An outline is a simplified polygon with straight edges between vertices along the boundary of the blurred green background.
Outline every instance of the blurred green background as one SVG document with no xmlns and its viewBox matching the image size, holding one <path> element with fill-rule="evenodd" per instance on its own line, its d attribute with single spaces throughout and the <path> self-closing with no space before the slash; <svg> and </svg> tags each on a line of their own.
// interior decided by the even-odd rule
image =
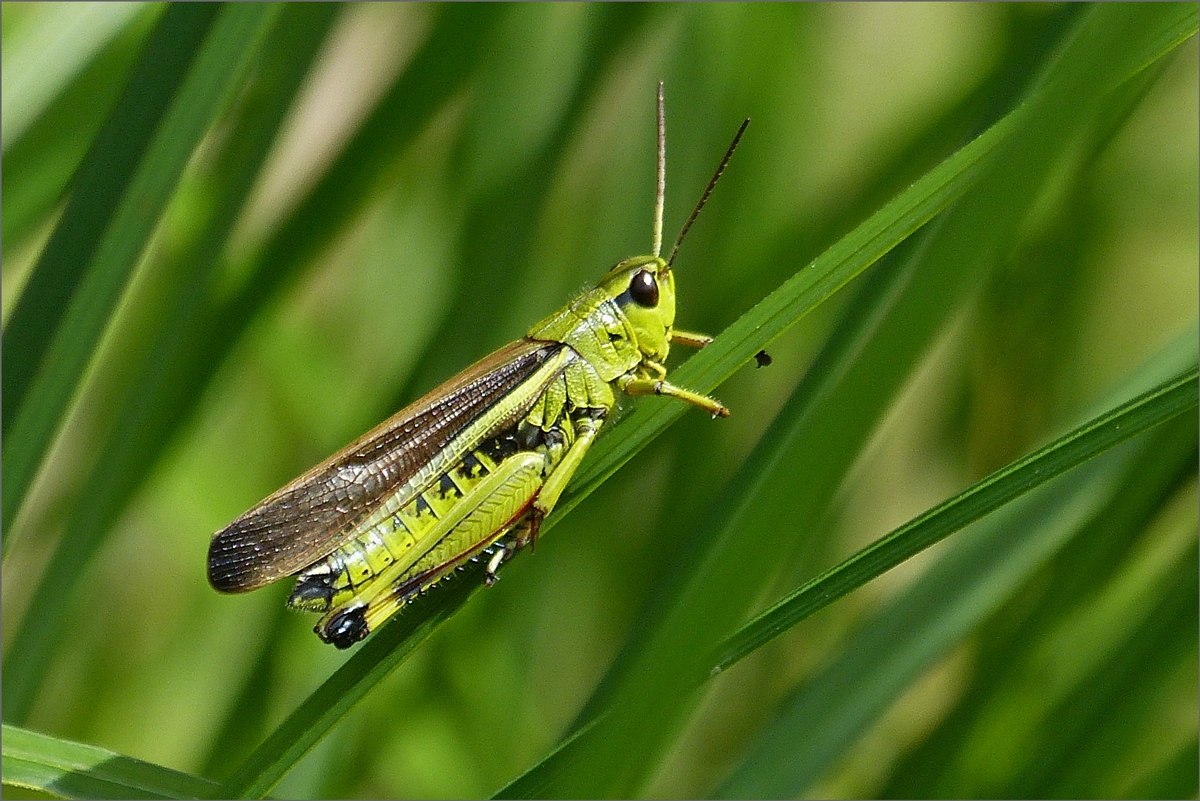
<svg viewBox="0 0 1200 801">
<path fill-rule="evenodd" d="M 212 68 L 229 85 L 179 162 L 164 211 L 135 260 L 67 415 L 19 508 L 6 507 L 3 613 L 4 721 L 220 781 L 347 657 L 312 636 L 314 619 L 282 610 L 290 581 L 246 596 L 220 597 L 205 582 L 208 537 L 257 501 L 453 373 L 524 331 L 622 258 L 649 250 L 654 182 L 654 84 L 666 81 L 667 163 L 666 241 L 674 239 L 743 116 L 753 118 L 745 139 L 678 256 L 679 327 L 716 334 L 926 172 L 1013 109 L 1040 79 L 1090 9 L 1078 4 L 487 5 L 359 4 L 276 8 L 248 35 L 244 60 Z M 956 555 L 954 537 L 827 608 L 707 685 L 696 709 L 670 725 L 651 769 L 630 786 L 646 796 L 777 795 L 832 797 L 1191 796 L 1197 795 L 1196 422 L 1190 413 L 1116 460 L 1092 464 L 1091 506 L 1067 519 L 1034 516 L 1008 527 L 1062 529 L 1035 557 L 987 568 L 976 589 L 931 583 Z M 864 377 L 829 402 L 848 430 L 824 430 L 837 454 L 815 448 L 776 466 L 779 490 L 743 524 L 784 543 L 764 585 L 744 590 L 757 609 L 893 528 L 1119 399 L 1155 354 L 1195 351 L 1198 296 L 1197 40 L 1191 36 L 1067 135 L 999 262 L 916 311 L 896 376 Z M 716 423 L 690 411 L 604 484 L 389 675 L 272 792 L 278 797 L 462 797 L 492 795 L 558 744 L 621 651 L 636 642 L 730 480 L 832 335 L 873 298 L 870 281 L 922 252 L 918 235 L 770 343 L 771 367 L 744 367 L 715 391 L 734 416 Z M 3 300 L 6 368 L 13 311 L 71 196 L 95 178 L 76 173 L 109 119 L 173 8 L 159 4 L 3 4 Z M 871 631 L 903 632 L 892 660 L 869 659 Z M 827 456 L 830 484 L 804 483 Z M 939 611 L 903 601 L 924 588 Z M 5 435 L 10 425 L 10 370 L 5 369 Z"/>
</svg>

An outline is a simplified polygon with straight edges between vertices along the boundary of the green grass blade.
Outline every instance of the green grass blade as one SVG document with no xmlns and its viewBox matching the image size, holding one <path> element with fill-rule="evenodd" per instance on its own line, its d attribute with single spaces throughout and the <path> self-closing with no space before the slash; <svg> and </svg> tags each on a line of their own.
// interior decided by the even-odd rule
<svg viewBox="0 0 1200 801">
<path fill-rule="evenodd" d="M 1183 745 L 1167 763 L 1132 787 L 1123 797 L 1131 799 L 1163 799 L 1190 798 L 1197 795 L 1200 790 L 1200 771 L 1197 766 L 1200 761 L 1200 737 L 1193 736 L 1190 742 Z"/>
<path fill-rule="evenodd" d="M 42 227 L 47 225 L 56 205 L 63 200 L 71 177 L 76 171 L 119 96 L 142 44 L 164 10 L 163 6 L 143 5 L 138 14 L 59 91 L 47 108 L 41 108 L 24 133 L 14 141 L 3 140 L 3 190 L 4 212 L 0 225 L 6 254 L 17 254 Z M 35 39 L 36 31 L 21 30 L 10 36 L 5 34 L 6 45 Z M 36 105 L 41 106 L 46 101 L 38 99 Z M 45 41 L 35 45 L 45 49 Z M 7 66 L 3 74 L 10 75 Z"/>
<path fill-rule="evenodd" d="M 155 339 L 145 346 L 137 376 L 120 400 L 116 423 L 80 495 L 31 604 L 37 612 L 26 617 L 4 654 L 3 706 L 6 720 L 22 724 L 38 693 L 70 615 L 77 580 L 103 542 L 110 527 L 155 464 L 201 388 L 195 382 L 204 372 L 196 369 L 197 344 L 211 338 L 204 330 L 213 274 L 223 248 L 284 117 L 335 14 L 335 6 L 316 4 L 285 7 L 278 25 L 265 44 L 259 72 L 243 99 L 244 109 L 215 166 L 214 201 L 193 222 L 198 232 L 182 258 L 160 270 L 173 282 L 164 302 L 156 307 Z"/>
<path fill-rule="evenodd" d="M 374 190 L 387 176 L 385 167 L 400 156 L 425 125 L 464 84 L 478 65 L 481 50 L 502 8 L 450 5 L 438 8 L 435 26 L 414 58 L 310 192 L 306 194 L 254 258 L 249 281 L 219 311 L 220 329 L 232 331 L 231 340 L 241 332 L 266 300 L 290 283 L 313 256 L 333 238 L 375 194 Z"/>
<path fill-rule="evenodd" d="M 876 718 L 934 660 L 986 618 L 1088 523 L 1107 510 L 1112 498 L 1124 492 L 1130 478 L 1139 478 L 1140 459 L 1157 455 L 1181 466 L 1194 459 L 1194 442 L 1178 444 L 1177 420 L 1150 434 L 1109 451 L 1021 497 L 962 533 L 951 549 L 920 580 L 862 626 L 832 660 L 783 701 L 754 748 L 716 793 L 720 798 L 793 796 L 817 781 Z M 1196 345 L 1189 337 L 1154 360 L 1148 371 L 1127 381 L 1124 391 L 1135 392 L 1172 371 L 1189 370 L 1196 359 Z M 933 791 L 918 784 L 918 796 Z"/>
<path fill-rule="evenodd" d="M 278 8 L 264 5 L 218 7 L 213 18 L 210 6 L 170 8 L 121 102 L 82 169 L 70 203 L 9 320 L 3 343 L 6 372 L 4 384 L 3 505 L 4 547 L 13 519 L 67 409 L 107 323 L 188 160 L 213 119 L 232 96 Z M 159 100 L 156 113 L 145 119 L 142 91 Z M 195 58 L 178 59 L 178 53 L 190 54 L 195 47 Z M 180 85 L 179 74 L 186 66 L 188 76 Z"/>
<path fill-rule="evenodd" d="M 1123 593 L 1110 588 L 1129 584 L 1131 575 L 1145 588 L 1162 584 L 1142 566 L 1130 565 L 1147 544 L 1164 540 L 1156 523 L 1196 481 L 1196 421 L 1184 415 L 1157 429 L 1127 468 L 1121 488 L 1022 589 L 1014 593 L 1001 610 L 980 625 L 971 640 L 980 647 L 978 664 L 991 668 L 977 671 L 950 711 L 927 737 L 896 762 L 878 796 L 902 798 L 935 795 L 976 795 L 987 772 L 972 769 L 981 750 L 995 754 L 999 748 L 1026 758 L 1040 748 L 1034 735 L 1041 725 L 1028 726 L 1063 697 L 1030 680 L 1048 661 L 1062 663 L 1063 648 L 1047 658 L 1047 646 L 1079 627 L 1079 621 L 1105 616 L 1108 620 L 1103 638 L 1088 637 L 1091 649 L 1068 647 L 1076 662 L 1102 663 L 1094 654 L 1111 647 L 1123 620 L 1143 617 L 1149 591 L 1141 589 L 1142 598 L 1131 596 L 1116 617 L 1109 612 Z M 980 733 L 995 731 L 995 719 L 1018 707 L 1023 729 L 979 748 Z M 1093 771 L 1096 778 L 1110 789 L 1091 795 L 1113 795 L 1113 788 L 1129 785 L 1128 779 L 1106 769 Z M 1007 610 L 1015 606 L 1036 607 L 1014 627 Z M 1170 533 L 1175 551 L 1185 532 Z M 1146 713 L 1157 714 L 1158 704 L 1145 705 Z M 1020 761 L 1004 758 L 1009 765 Z M 1123 761 L 1109 760 L 1111 767 Z"/>
<path fill-rule="evenodd" d="M 26 31 L 4 50 L 1 72 L 10 78 L 4 81 L 0 127 L 0 140 L 6 153 L 47 108 L 62 89 L 85 64 L 127 25 L 132 17 L 145 7 L 132 3 L 93 4 L 82 7 L 50 6 L 32 23 L 37 29 Z"/>
<path fill-rule="evenodd" d="M 1110 657 L 1098 664 L 1056 705 L 1047 711 L 1030 743 L 1035 753 L 1000 792 L 1001 797 L 1081 798 L 1102 796 L 1104 789 L 1119 786 L 1113 775 L 1124 769 L 1120 759 L 1156 733 L 1160 719 L 1173 710 L 1162 701 L 1162 689 L 1175 674 L 1193 673 L 1197 655 L 1196 638 L 1185 636 L 1200 626 L 1197 611 L 1198 583 L 1196 531 L 1194 524 L 1185 535 L 1191 544 L 1180 551 L 1171 570 L 1151 580 L 1153 593 L 1138 605 L 1143 620 L 1116 647 Z"/>
<path fill-rule="evenodd" d="M 9 431 L 15 413 L 23 401 L 48 342 L 69 299 L 83 277 L 87 261 L 98 249 L 103 232 L 132 178 L 134 166 L 150 147 L 154 128 L 166 113 L 171 97 L 216 17 L 212 8 L 197 11 L 184 8 L 163 17 L 147 43 L 123 97 L 94 144 L 86 162 L 74 180 L 75 190 L 59 223 L 5 329 L 4 357 L 9 375 L 4 383 L 4 434 Z"/>
<path fill-rule="evenodd" d="M 1131 782 L 1153 770 L 1153 759 L 1128 757 L 1155 743 L 1159 759 L 1170 756 L 1172 742 L 1188 730 L 1163 737 L 1163 720 L 1195 704 L 1196 517 L 1191 496 L 1196 479 L 1196 421 L 1182 416 L 1154 433 L 1128 467 L 1118 489 L 1044 569 L 1037 570 L 964 646 L 978 653 L 977 667 L 964 677 L 965 692 L 931 737 L 892 768 L 890 783 L 880 790 L 880 797 L 1123 797 Z M 1109 536 L 1127 545 L 1094 565 L 1078 558 Z M 1014 608 L 1027 610 L 1014 631 L 1011 614 Z M 987 764 L 1004 764 L 1006 771 L 989 771 Z"/>
<path fill-rule="evenodd" d="M 977 179 L 982 160 L 1011 132 L 1015 122 L 1011 114 L 920 179 L 796 274 L 720 334 L 719 338 L 672 373 L 673 382 L 708 393 L 753 358 L 757 352 L 957 199 Z M 566 513 L 685 411 L 678 403 L 641 404 L 621 421 L 621 436 L 610 436 L 596 442 L 555 512 Z M 1128 57 L 1111 61 L 1103 76 L 1096 76 L 1104 92 L 1133 77 L 1197 31 L 1196 9 L 1181 3 L 1143 27 L 1144 41 L 1128 49 Z"/>
<path fill-rule="evenodd" d="M 843 647 L 839 656 L 784 700 L 753 749 L 715 794 L 720 798 L 777 797 L 798 794 L 825 775 L 849 746 L 925 668 L 998 607 L 1119 490 L 1135 451 L 1119 450 L 1108 453 L 1011 504 L 970 532 L 913 588 L 874 618 Z"/>
<path fill-rule="evenodd" d="M 452 5 L 439 7 L 433 29 L 405 69 L 330 166 L 271 235 L 265 244 L 235 271 L 247 276 L 231 296 L 211 301 L 196 358 L 198 365 L 191 376 L 195 400 L 264 308 L 295 284 L 318 253 L 360 216 L 363 206 L 376 196 L 393 163 L 402 156 L 410 144 L 463 85 L 478 66 L 482 44 L 493 29 L 498 9 Z M 373 419 L 392 413 L 393 409 L 381 410 Z"/>
<path fill-rule="evenodd" d="M 1197 407 L 1197 371 L 1195 367 L 1091 420 L 1035 452 L 995 472 L 960 493 L 906 523 L 842 563 L 811 580 L 742 627 L 722 645 L 715 662 L 714 673 L 724 670 L 805 618 L 941 540 L 1049 480 L 1166 421 Z"/>
<path fill-rule="evenodd" d="M 172 799 L 208 797 L 217 786 L 208 780 L 125 756 L 97 747 L 61 739 L 5 724 L 3 728 L 3 781 L 4 785 L 37 790 L 64 798 L 127 799 Z"/>
<path fill-rule="evenodd" d="M 748 623 L 724 643 L 713 663 L 714 676 L 783 631 L 843 596 L 846 590 L 838 578 L 880 555 L 876 549 L 906 547 L 896 540 L 906 534 L 921 538 L 926 548 L 936 540 L 925 539 L 945 524 L 956 531 L 995 509 L 1124 442 L 1196 407 L 1197 372 L 1194 366 L 1129 401 L 1089 421 L 1045 447 L 987 477 L 964 492 L 915 519 L 811 581 Z M 596 722 L 586 710 L 582 717 L 588 721 L 575 730 L 569 742 L 503 790 L 497 797 L 552 797 L 557 773 Z M 783 757 L 777 750 L 760 760 L 756 768 L 746 770 L 755 777 L 736 776 L 721 790 L 721 797 L 770 797 L 795 793 L 804 783 L 762 784 L 773 769 L 801 771 L 807 782 L 813 776 L 791 756 Z M 863 574 L 854 585 L 861 586 L 915 553 L 905 550 L 903 555 Z M 812 717 L 837 718 L 827 710 L 805 709 L 796 716 L 798 728 L 813 730 Z M 884 660 L 873 648 L 866 662 L 879 666 Z M 1162 460 L 1166 451 L 1152 444 L 1146 450 Z M 828 673 L 839 678 L 851 671 L 837 666 Z M 789 729 L 781 742 L 797 742 L 795 732 Z M 1011 524 L 994 527 L 1001 533 L 1022 526 Z M 928 644 L 930 637 L 914 635 L 910 639 Z M 896 626 L 888 622 L 873 629 L 894 630 Z M 870 695 L 850 692 L 848 696 Z"/>
<path fill-rule="evenodd" d="M 752 359 L 754 355 L 958 199 L 977 179 L 982 163 L 1012 129 L 1012 117 L 1007 117 L 940 164 L 805 267 L 723 331 L 712 343 L 671 373 L 673 383 L 708 393 Z M 621 435 L 599 439 L 550 519 L 567 513 L 688 409 L 677 403 L 645 403 L 634 408 L 620 423 Z"/>
<path fill-rule="evenodd" d="M 271 699 L 271 689 L 275 666 L 283 657 L 287 640 L 280 634 L 286 623 L 285 618 L 290 612 L 284 603 L 278 603 L 273 619 L 265 629 L 266 636 L 252 646 L 257 649 L 251 662 L 253 667 L 242 681 L 234 700 L 225 713 L 220 729 L 213 738 L 199 772 L 203 775 L 221 781 L 226 780 L 261 742 L 268 731 Z"/>
</svg>

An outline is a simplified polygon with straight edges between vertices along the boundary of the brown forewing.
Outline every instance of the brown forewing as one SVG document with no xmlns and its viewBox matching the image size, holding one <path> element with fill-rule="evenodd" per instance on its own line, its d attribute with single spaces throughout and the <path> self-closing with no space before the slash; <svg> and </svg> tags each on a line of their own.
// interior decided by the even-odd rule
<svg viewBox="0 0 1200 801">
<path fill-rule="evenodd" d="M 502 348 L 463 371 L 253 507 L 214 536 L 209 548 L 208 575 L 213 588 L 225 592 L 245 592 L 298 572 L 340 545 L 349 532 L 467 425 L 536 370 L 544 360 L 562 345 L 521 339 Z"/>
</svg>

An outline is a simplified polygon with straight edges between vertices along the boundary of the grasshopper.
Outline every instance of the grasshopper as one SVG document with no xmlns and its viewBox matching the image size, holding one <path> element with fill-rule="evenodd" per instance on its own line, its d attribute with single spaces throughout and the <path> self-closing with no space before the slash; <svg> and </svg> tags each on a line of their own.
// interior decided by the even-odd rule
<svg viewBox="0 0 1200 801">
<path fill-rule="evenodd" d="M 616 404 L 615 389 L 629 396 L 659 395 L 676 398 L 721 418 L 730 413 L 719 401 L 667 382 L 664 364 L 671 343 L 703 348 L 712 338 L 675 329 L 675 281 L 671 265 L 680 244 L 721 175 L 748 124 L 745 119 L 666 260 L 660 258 L 665 182 L 665 115 L 661 82 L 657 98 L 658 159 L 652 254 L 617 262 L 597 285 L 533 326 L 525 337 L 483 358 L 259 503 L 213 536 L 208 555 L 208 580 L 217 591 L 247 592 L 291 575 L 298 575 L 288 606 L 322 614 L 314 629 L 322 640 L 344 650 L 359 641 L 420 594 L 468 562 L 486 559 L 485 584 L 493 584 L 501 564 L 526 545 L 535 543 L 541 521 L 552 510 Z"/>
</svg>

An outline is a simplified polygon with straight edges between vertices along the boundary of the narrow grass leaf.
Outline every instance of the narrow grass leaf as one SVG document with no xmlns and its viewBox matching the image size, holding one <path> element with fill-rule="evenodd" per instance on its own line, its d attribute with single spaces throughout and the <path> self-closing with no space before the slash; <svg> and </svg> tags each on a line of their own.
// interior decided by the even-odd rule
<svg viewBox="0 0 1200 801">
<path fill-rule="evenodd" d="M 672 382 L 709 393 L 780 335 L 960 197 L 978 176 L 982 162 L 1012 128 L 1012 118 L 1008 116 L 947 159 L 807 265 L 722 332 L 719 337 L 672 373 Z M 687 410 L 670 402 L 636 406 L 620 423 L 621 435 L 600 439 L 593 448 L 553 514 L 564 515 Z"/>
<path fill-rule="evenodd" d="M 1143 452 L 1161 450 L 1156 431 L 1110 450 L 1016 499 L 961 534 L 950 550 L 912 586 L 854 633 L 833 659 L 780 704 L 774 718 L 745 759 L 717 791 L 718 798 L 792 796 L 813 785 L 913 679 L 987 617 L 1101 511 L 1124 486 Z M 1155 359 L 1148 370 L 1124 383 L 1124 392 L 1135 392 L 1147 385 L 1144 376 L 1173 371 L 1190 372 L 1197 356 L 1195 341 L 1178 343 Z"/>
<path fill-rule="evenodd" d="M 1194 735 L 1190 741 L 1184 744 L 1167 763 L 1137 783 L 1120 797 L 1131 799 L 1170 799 L 1195 797 L 1200 789 L 1200 737 Z"/>
<path fill-rule="evenodd" d="M 1197 370 L 1193 367 L 1171 380 L 1091 420 L 1044 447 L 992 473 L 959 494 L 909 521 L 837 566 L 816 577 L 743 626 L 723 644 L 715 661 L 714 673 L 722 671 L 804 619 L 941 540 L 1053 478 L 1178 415 L 1197 408 Z"/>
<path fill-rule="evenodd" d="M 310 750 L 380 681 L 400 664 L 451 614 L 481 585 L 479 575 L 464 575 L 445 585 L 432 597 L 420 600 L 414 606 L 411 614 L 399 615 L 372 635 L 342 666 L 285 719 L 221 786 L 214 798 L 263 798 L 305 753 Z M 429 612 L 424 609 L 426 602 L 436 599 L 437 603 Z"/>
<path fill-rule="evenodd" d="M 4 785 L 36 790 L 64 798 L 125 799 L 179 799 L 210 796 L 216 785 L 208 780 L 115 753 L 98 747 L 52 737 L 8 724 L 3 724 L 3 781 Z"/>
<path fill-rule="evenodd" d="M 265 302 L 293 281 L 312 257 L 346 226 L 372 197 L 388 173 L 386 167 L 394 162 L 448 100 L 461 89 L 477 67 L 485 41 L 503 8 L 486 5 L 449 5 L 438 7 L 433 30 L 405 69 L 325 173 L 295 207 L 253 259 L 247 283 L 215 312 L 220 319 L 218 330 L 230 332 L 225 339 L 235 341 Z M 227 348 L 213 354 L 217 362 Z"/>
<path fill-rule="evenodd" d="M 1126 481 L 1029 582 L 977 628 L 972 639 L 976 665 L 987 665 L 989 669 L 973 671 L 953 706 L 930 733 L 891 765 L 887 782 L 877 791 L 880 797 L 902 798 L 976 795 L 970 788 L 987 772 L 976 769 L 979 753 L 995 754 L 998 748 L 1029 754 L 1023 744 L 1033 741 L 1030 733 L 1039 729 L 1035 715 L 1062 695 L 1046 692 L 1034 677 L 1052 656 L 1046 657 L 1048 645 L 1083 615 L 1094 617 L 1101 593 L 1128 574 L 1131 555 L 1144 548 L 1155 519 L 1196 477 L 1196 420 L 1184 414 L 1156 428 L 1125 471 Z M 998 742 L 987 737 L 982 748 L 980 734 L 996 731 L 995 722 L 1019 707 L 1025 736 L 1013 731 Z M 1065 648 L 1078 655 L 1079 663 L 1099 661 L 1084 649 Z M 1010 608 L 1030 610 L 1014 626 Z M 1102 647 L 1096 638 L 1088 637 L 1095 652 Z M 1135 618 L 1144 613 L 1131 610 L 1124 613 Z M 1135 598 L 1127 606 L 1143 606 Z"/>
<path fill-rule="evenodd" d="M 1196 637 L 1187 635 L 1196 631 L 1200 622 L 1197 612 L 1198 583 L 1196 529 L 1190 528 L 1191 545 L 1180 552 L 1172 570 L 1156 578 L 1152 591 L 1161 596 L 1139 605 L 1141 623 L 1121 641 L 1109 658 L 1096 665 L 1057 705 L 1045 714 L 1029 746 L 1032 756 L 999 792 L 997 796 L 1015 798 L 1071 798 L 1100 797 L 1106 788 L 1119 786 L 1122 756 L 1136 751 L 1138 745 L 1156 734 L 1160 719 L 1171 712 L 1169 700 L 1163 698 L 1163 689 L 1175 675 L 1195 665 L 1197 652 Z"/>
<path fill-rule="evenodd" d="M 139 52 L 166 7 L 146 5 L 55 97 L 48 107 L 40 111 L 22 136 L 14 142 L 4 139 L 3 166 L 3 191 L 4 213 L 0 223 L 6 254 L 18 254 L 50 221 L 51 216 L 67 196 L 69 183 L 122 93 Z M 5 32 L 5 43 L 22 40 L 28 32 L 18 31 L 11 36 Z"/>
<path fill-rule="evenodd" d="M 91 149 L 74 182 L 74 190 L 60 220 L 6 326 L 3 348 L 7 376 L 3 386 L 4 414 L 3 430 L 6 435 L 42 360 L 47 345 L 101 240 L 121 197 L 131 183 L 136 165 L 150 147 L 153 131 L 166 114 L 172 96 L 215 19 L 215 6 L 198 10 L 181 9 L 165 15 L 149 38 L 124 94 Z"/>
</svg>

